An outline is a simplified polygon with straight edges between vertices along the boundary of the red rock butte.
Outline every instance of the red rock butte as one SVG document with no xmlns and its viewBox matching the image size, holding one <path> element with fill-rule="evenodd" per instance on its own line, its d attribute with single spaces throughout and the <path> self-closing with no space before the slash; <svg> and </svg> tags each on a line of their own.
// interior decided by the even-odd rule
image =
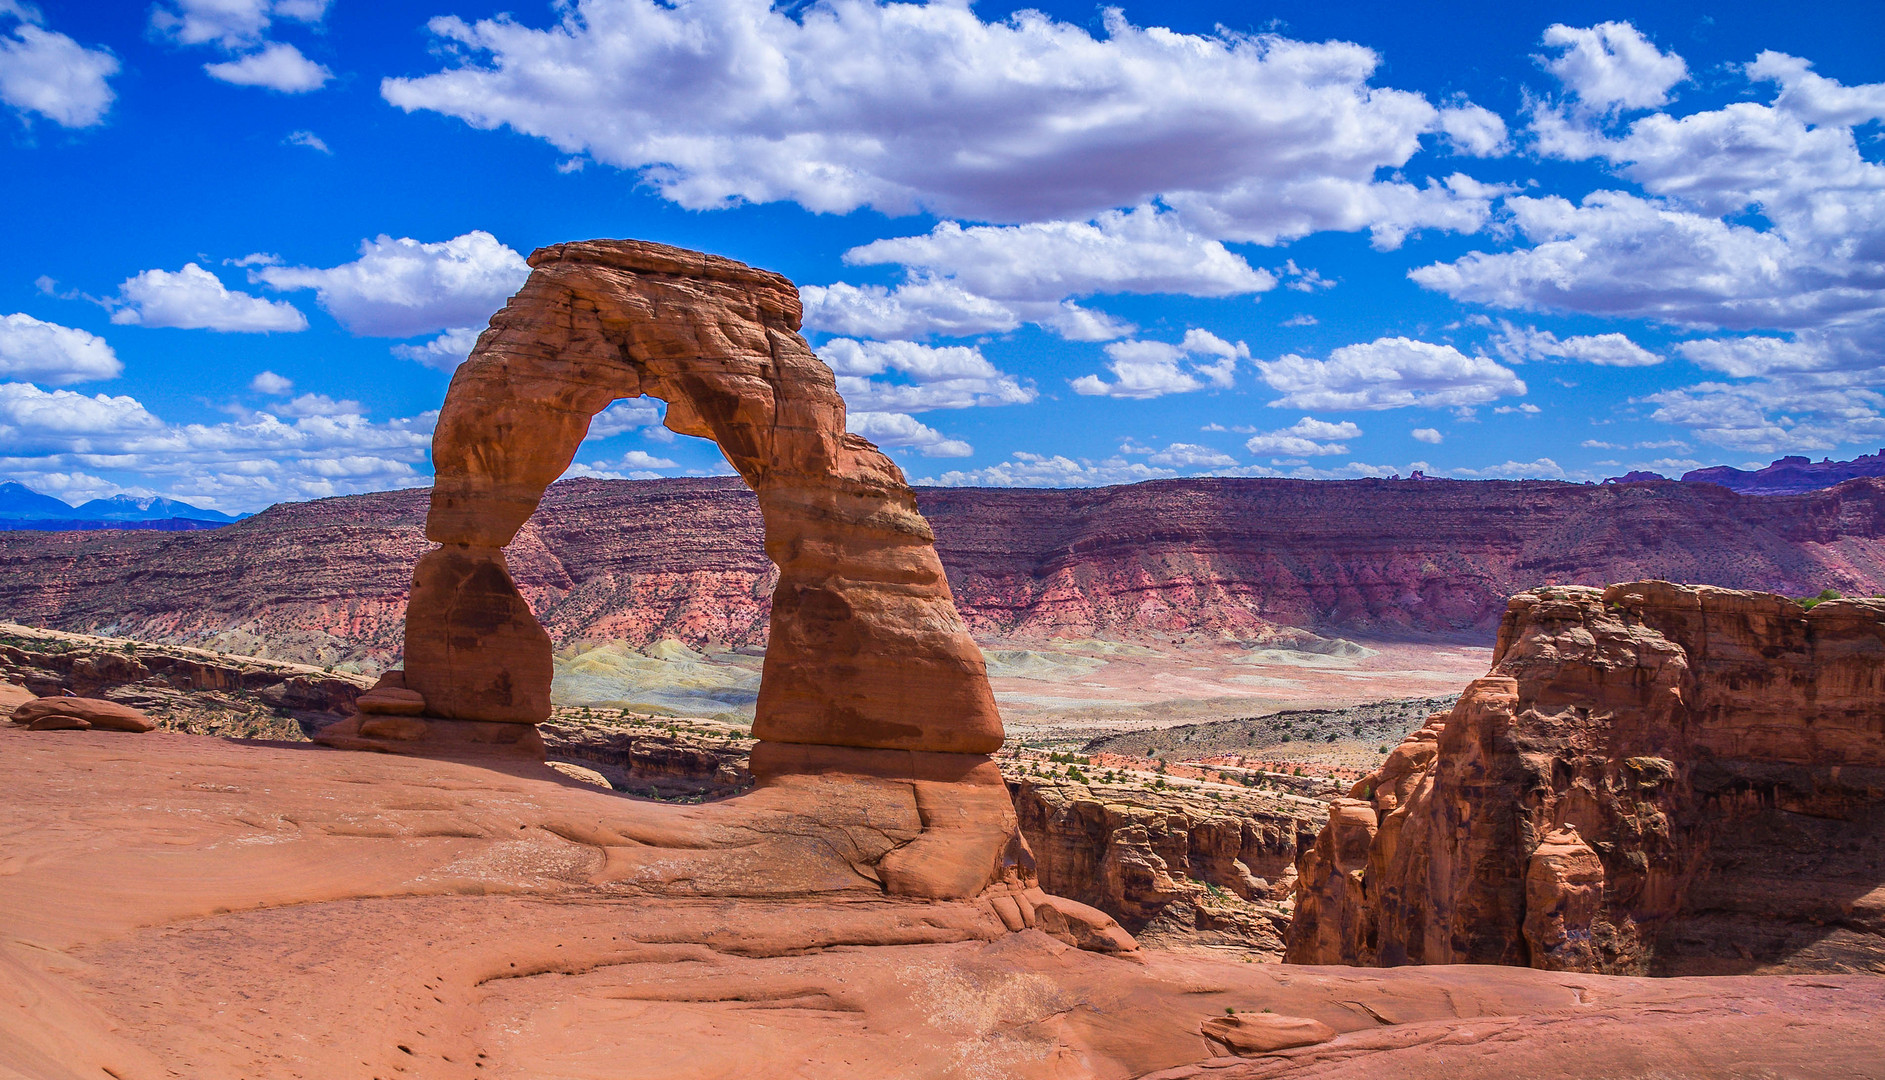
<svg viewBox="0 0 1885 1080">
<path fill-rule="evenodd" d="M 1377 965 L 1485 963 L 1604 973 L 1678 975 L 1885 970 L 1885 599 L 1834 599 L 1807 609 L 1783 596 L 1649 581 L 1608 587 L 1550 586 L 1512 597 L 1488 676 L 1472 682 L 1451 712 L 1434 716 L 1336 804 L 1319 839 L 1302 853 L 1288 956 L 1293 962 Z"/>
</svg>

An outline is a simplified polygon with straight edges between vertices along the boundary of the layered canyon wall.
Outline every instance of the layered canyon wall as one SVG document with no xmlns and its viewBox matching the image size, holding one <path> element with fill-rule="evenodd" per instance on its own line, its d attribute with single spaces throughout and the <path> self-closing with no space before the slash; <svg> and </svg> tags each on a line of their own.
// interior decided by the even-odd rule
<svg viewBox="0 0 1885 1080">
<path fill-rule="evenodd" d="M 1837 600 L 1806 609 L 1784 597 L 1651 581 L 1609 587 L 1542 588 L 1513 597 L 1503 620 L 1491 674 L 1473 683 L 1450 713 L 1436 715 L 1332 807 L 1329 824 L 1301 857 L 1288 955 L 1293 962 L 1374 965 L 1481 963 L 1607 973 L 1706 974 L 1815 970 L 1885 970 L 1885 600 Z"/>
<path fill-rule="evenodd" d="M 1593 584 L 1652 577 L 1800 595 L 1885 592 L 1885 479 L 1858 479 L 1812 495 L 1750 498 L 1710 485 L 1663 483 L 1591 486 L 1539 481 L 1312 481 L 1204 478 L 1085 490 L 918 489 L 959 610 L 978 637 L 1139 637 L 1207 633 L 1259 640 L 1279 625 L 1352 636 L 1490 638 L 1510 594 L 1544 583 Z M 409 490 L 282 505 L 236 525 L 204 533 L 0 533 L 0 614 L 35 625 L 187 643 L 319 664 L 344 663 L 374 670 L 398 661 L 410 566 L 423 552 L 427 492 Z M 554 484 L 507 551 L 510 572 L 556 644 L 611 638 L 641 644 L 665 638 L 756 647 L 765 643 L 775 571 L 764 555 L 758 501 L 736 478 L 568 482 Z"/>
</svg>

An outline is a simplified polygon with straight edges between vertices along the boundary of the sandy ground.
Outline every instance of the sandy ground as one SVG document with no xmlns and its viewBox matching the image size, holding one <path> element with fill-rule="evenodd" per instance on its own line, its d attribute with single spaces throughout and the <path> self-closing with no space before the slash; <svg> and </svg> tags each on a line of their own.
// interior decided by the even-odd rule
<svg viewBox="0 0 1885 1080">
<path fill-rule="evenodd" d="M 605 856 L 576 836 L 579 823 L 675 813 L 573 782 L 541 766 L 422 760 L 173 733 L 31 732 L 0 725 L 0 1076 L 36 1080 L 186 1078 L 665 1080 L 732 1077 L 1071 1080 L 1143 1077 L 1494 1078 L 1679 1077 L 1885 1077 L 1885 980 L 1861 976 L 1637 980 L 1495 968 L 1360 970 L 1275 966 L 1152 952 L 1113 957 L 1076 951 L 1035 931 L 1007 934 L 975 904 L 883 900 L 867 890 L 767 899 L 677 898 L 597 875 Z M 1199 1033 L 1205 1021 L 1235 1012 L 1257 1028 L 1294 1016 L 1328 1027 L 1315 1044 L 1239 1059 Z"/>
</svg>

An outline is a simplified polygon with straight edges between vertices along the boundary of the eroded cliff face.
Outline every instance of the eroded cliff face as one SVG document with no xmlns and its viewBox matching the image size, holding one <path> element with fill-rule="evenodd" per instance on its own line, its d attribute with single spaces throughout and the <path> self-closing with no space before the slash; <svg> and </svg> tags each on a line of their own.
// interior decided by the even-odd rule
<svg viewBox="0 0 1885 1080">
<path fill-rule="evenodd" d="M 1514 596 L 1502 624 L 1491 674 L 1471 684 L 1451 713 L 1436 715 L 1331 809 L 1330 823 L 1302 855 L 1287 958 L 1295 962 L 1375 965 L 1485 963 L 1595 972 L 1672 974 L 1794 970 L 1875 970 L 1885 963 L 1885 600 L 1840 600 L 1805 609 L 1781 596 L 1641 581 L 1607 588 L 1551 587 Z"/>
<path fill-rule="evenodd" d="M 1308 807 L 1260 806 L 1241 800 L 1214 802 L 1199 793 L 1119 791 L 1076 784 L 1010 778 L 1008 785 L 1043 888 L 1092 906 L 1114 917 L 1146 944 L 1169 947 L 1196 944 L 1236 947 L 1262 956 L 1280 957 L 1289 916 L 1287 907 L 1297 847 L 1312 836 L 1320 816 Z"/>
</svg>

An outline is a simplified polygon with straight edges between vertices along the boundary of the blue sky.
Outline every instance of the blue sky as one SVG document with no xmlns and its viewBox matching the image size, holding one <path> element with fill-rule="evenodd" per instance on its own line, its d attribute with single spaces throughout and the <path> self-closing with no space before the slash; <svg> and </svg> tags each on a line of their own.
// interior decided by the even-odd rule
<svg viewBox="0 0 1885 1080">
<path fill-rule="evenodd" d="M 915 482 L 1070 486 L 1183 475 L 1546 477 L 1568 479 L 1869 452 L 1885 442 L 1885 5 L 1354 4 L 938 5 L 706 3 L 280 0 L 0 3 L 0 198 L 0 476 L 75 501 L 129 490 L 240 512 L 278 501 L 427 483 L 430 417 L 475 331 L 521 281 L 530 249 L 571 238 L 634 237 L 705 249 L 788 274 L 805 291 L 808 338 L 839 375 L 855 428 L 888 448 Z M 725 472 L 712 445 L 666 433 L 647 402 L 619 404 L 596 423 L 573 472 L 610 477 Z"/>
</svg>

